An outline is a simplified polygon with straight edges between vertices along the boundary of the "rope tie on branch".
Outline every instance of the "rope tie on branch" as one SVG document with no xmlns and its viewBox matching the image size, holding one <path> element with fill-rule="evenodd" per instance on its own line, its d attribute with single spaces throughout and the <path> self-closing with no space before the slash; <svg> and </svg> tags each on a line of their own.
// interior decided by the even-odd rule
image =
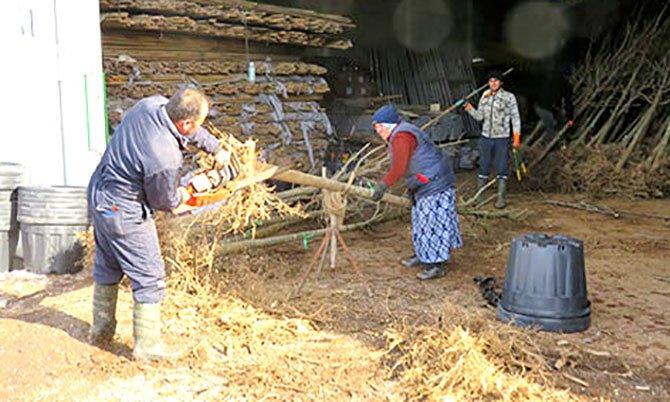
<svg viewBox="0 0 670 402">
<path fill-rule="evenodd" d="M 341 192 L 336 192 L 325 190 L 323 190 L 323 201 L 324 209 L 328 214 L 336 217 L 338 227 L 342 225 L 345 216 L 347 203 L 347 198 L 345 193 Z"/>
<path fill-rule="evenodd" d="M 353 182 L 356 176 L 354 170 L 351 174 L 343 191 L 339 192 L 331 191 L 324 189 L 323 192 L 323 203 L 324 209 L 330 217 L 335 217 L 335 222 L 339 228 L 342 224 L 346 213 L 347 199 L 347 195 L 353 184 Z"/>
</svg>

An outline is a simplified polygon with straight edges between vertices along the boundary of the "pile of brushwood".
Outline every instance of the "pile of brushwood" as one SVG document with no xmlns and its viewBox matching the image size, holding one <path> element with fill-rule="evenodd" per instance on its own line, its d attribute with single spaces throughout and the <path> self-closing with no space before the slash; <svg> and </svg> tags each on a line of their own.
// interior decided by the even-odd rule
<svg viewBox="0 0 670 402">
<path fill-rule="evenodd" d="M 594 196 L 618 196 L 634 198 L 670 197 L 670 73 L 670 11 L 666 8 L 662 13 L 647 17 L 642 14 L 622 31 L 594 41 L 582 64 L 575 69 L 573 78 L 576 124 L 572 127 L 565 126 L 551 139 L 538 127 L 526 140 L 525 154 L 530 163 L 533 173 L 528 183 L 530 188 L 566 192 L 585 192 Z"/>
<path fill-rule="evenodd" d="M 156 219 L 168 275 L 169 294 L 165 302 L 165 333 L 168 338 L 186 340 L 184 361 L 188 366 L 188 372 L 171 373 L 168 382 L 161 370 L 150 370 L 142 380 L 149 384 L 160 384 L 163 396 L 197 401 L 214 399 L 259 398 L 272 394 L 279 399 L 300 399 L 441 400 L 528 400 L 569 401 L 582 399 L 565 388 L 565 381 L 557 381 L 556 371 L 580 384 L 584 382 L 568 374 L 586 358 L 578 345 L 563 341 L 566 346 L 556 347 L 556 338 L 530 330 L 506 325 L 491 318 L 487 311 L 477 307 L 466 308 L 449 301 L 435 307 L 439 314 L 439 326 L 413 325 L 398 321 L 390 322 L 379 335 L 379 345 L 373 347 L 353 337 L 322 329 L 319 317 L 329 315 L 319 309 L 309 314 L 300 313 L 293 301 L 274 293 L 272 304 L 249 303 L 234 290 L 253 282 L 256 294 L 267 290 L 259 274 L 251 271 L 249 267 L 268 263 L 267 271 L 288 270 L 273 259 L 263 259 L 264 252 L 242 258 L 225 256 L 223 245 L 216 238 L 242 220 L 224 221 L 213 212 L 177 220 L 161 213 Z M 94 249 L 93 236 L 85 236 L 89 267 Z M 129 285 L 124 283 L 124 292 L 130 292 Z M 377 210 L 377 216 L 388 214 Z M 241 193 L 241 200 L 250 198 Z M 220 207 L 229 213 L 234 210 Z"/>
</svg>

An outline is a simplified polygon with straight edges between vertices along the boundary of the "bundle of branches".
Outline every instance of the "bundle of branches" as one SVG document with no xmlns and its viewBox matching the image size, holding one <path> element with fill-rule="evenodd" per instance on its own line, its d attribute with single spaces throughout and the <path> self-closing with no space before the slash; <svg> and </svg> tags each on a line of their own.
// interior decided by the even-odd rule
<svg viewBox="0 0 670 402">
<path fill-rule="evenodd" d="M 407 198 L 396 198 L 396 200 L 404 200 L 407 205 L 382 205 L 360 197 L 351 197 L 367 190 L 371 196 L 372 192 L 363 188 L 372 188 L 372 184 L 387 170 L 389 162 L 385 144 L 374 147 L 368 144 L 351 157 L 343 167 L 328 180 L 332 181 L 345 181 L 340 185 L 342 190 L 329 190 L 348 198 L 344 225 L 338 229 L 342 232 L 359 229 L 401 217 L 408 213 L 411 205 Z M 230 253 L 253 248 L 261 248 L 294 241 L 304 240 L 324 235 L 328 229 L 324 229 L 321 223 L 313 224 L 306 227 L 306 222 L 299 219 L 286 219 L 279 217 L 261 223 L 263 227 L 257 231 L 247 234 L 247 240 L 238 237 L 229 239 L 222 247 L 223 252 Z M 492 211 L 481 208 L 495 196 L 479 203 L 479 195 L 496 181 L 492 180 L 487 186 L 469 199 L 461 198 L 457 204 L 458 213 L 485 219 L 495 218 L 520 219 L 525 215 L 526 210 L 516 210 Z M 305 200 L 309 201 L 304 207 L 310 220 L 320 217 L 327 219 L 331 211 L 318 195 L 320 190 L 313 187 L 299 187 L 279 195 L 287 201 Z M 275 236 L 278 232 L 287 230 L 291 233 Z M 290 227 L 301 227 L 297 232 Z M 396 186 L 397 192 L 405 186 Z M 255 239 L 249 240 L 252 234 L 255 234 Z"/>
<path fill-rule="evenodd" d="M 491 320 L 479 311 L 472 311 L 448 302 L 444 303 L 442 317 L 450 317 L 440 328 L 431 326 L 405 326 L 386 330 L 388 362 L 406 395 L 405 399 L 436 401 L 453 400 L 499 400 L 508 401 L 531 400 L 570 401 L 579 399 L 568 392 L 556 388 L 545 375 L 548 371 L 548 349 L 539 343 L 538 334 L 528 330 L 510 326 Z"/>
<path fill-rule="evenodd" d="M 670 196 L 670 161 L 666 160 L 659 170 L 652 172 L 645 163 L 644 155 L 640 152 L 636 152 L 630 159 L 630 166 L 622 170 L 616 169 L 616 163 L 624 152 L 625 148 L 618 144 L 603 144 L 588 148 L 569 148 L 561 149 L 546 156 L 541 165 L 535 167 L 532 174 L 527 177 L 522 184 L 524 188 L 551 192 L 558 191 L 564 193 L 578 192 L 587 194 L 592 197 L 597 198 L 608 196 L 623 196 L 629 198 L 660 198 Z M 532 150 L 528 152 L 532 155 Z"/>
<path fill-rule="evenodd" d="M 577 68 L 574 75 L 576 131 L 565 127 L 554 138 L 536 141 L 533 146 L 536 156 L 531 164 L 535 172 L 553 164 L 543 162 L 545 157 L 561 142 L 568 149 L 567 158 L 571 158 L 575 168 L 563 173 L 568 182 L 560 187 L 582 189 L 585 185 L 588 190 L 597 192 L 596 182 L 603 181 L 602 193 L 616 192 L 625 195 L 667 195 L 662 189 L 653 187 L 645 189 L 631 187 L 628 182 L 642 182 L 634 176 L 646 173 L 650 175 L 661 174 L 668 175 L 667 164 L 670 153 L 670 44 L 667 39 L 670 35 L 670 20 L 667 7 L 661 13 L 650 18 L 639 17 L 621 33 L 594 42 L 582 65 Z M 579 169 L 577 165 L 591 163 L 590 159 L 594 153 L 607 153 L 606 169 L 610 164 L 617 180 L 626 184 L 612 187 L 606 178 L 594 179 L 587 176 L 594 174 L 590 169 Z M 583 173 L 587 175 L 581 178 L 575 176 Z M 613 147 L 601 147 L 610 143 Z"/>
</svg>

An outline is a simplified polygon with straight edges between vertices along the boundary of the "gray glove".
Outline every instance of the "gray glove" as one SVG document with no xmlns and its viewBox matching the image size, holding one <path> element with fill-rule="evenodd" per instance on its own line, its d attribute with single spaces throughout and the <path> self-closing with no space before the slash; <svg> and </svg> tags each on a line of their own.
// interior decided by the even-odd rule
<svg viewBox="0 0 670 402">
<path fill-rule="evenodd" d="M 380 180 L 374 188 L 374 190 L 372 198 L 373 201 L 377 202 L 381 200 L 385 192 L 387 191 L 388 187 L 385 182 L 384 182 Z"/>
</svg>

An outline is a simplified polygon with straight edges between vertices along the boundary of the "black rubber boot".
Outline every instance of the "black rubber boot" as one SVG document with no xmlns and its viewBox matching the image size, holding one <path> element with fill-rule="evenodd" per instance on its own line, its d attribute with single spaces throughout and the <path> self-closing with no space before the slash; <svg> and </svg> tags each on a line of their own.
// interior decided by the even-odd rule
<svg viewBox="0 0 670 402">
<path fill-rule="evenodd" d="M 118 285 L 101 285 L 95 284 L 93 295 L 93 323 L 91 329 L 90 342 L 95 345 L 103 346 L 111 342 L 115 333 L 116 323 L 115 315 L 118 293 Z"/>
<path fill-rule="evenodd" d="M 175 348 L 168 346 L 162 341 L 160 312 L 161 308 L 160 303 L 153 304 L 136 302 L 134 306 L 134 333 L 135 343 L 133 351 L 133 357 L 138 360 L 147 361 L 152 361 L 175 360 L 180 356 L 180 352 Z"/>
<path fill-rule="evenodd" d="M 440 264 L 431 264 L 423 271 L 417 275 L 417 278 L 421 280 L 427 280 L 439 278 L 445 276 L 446 272 L 446 268 Z"/>
<path fill-rule="evenodd" d="M 496 208 L 500 209 L 505 208 L 506 204 L 505 202 L 506 184 L 506 179 L 502 178 L 498 178 L 498 193 L 497 200 L 495 206 Z"/>
</svg>

